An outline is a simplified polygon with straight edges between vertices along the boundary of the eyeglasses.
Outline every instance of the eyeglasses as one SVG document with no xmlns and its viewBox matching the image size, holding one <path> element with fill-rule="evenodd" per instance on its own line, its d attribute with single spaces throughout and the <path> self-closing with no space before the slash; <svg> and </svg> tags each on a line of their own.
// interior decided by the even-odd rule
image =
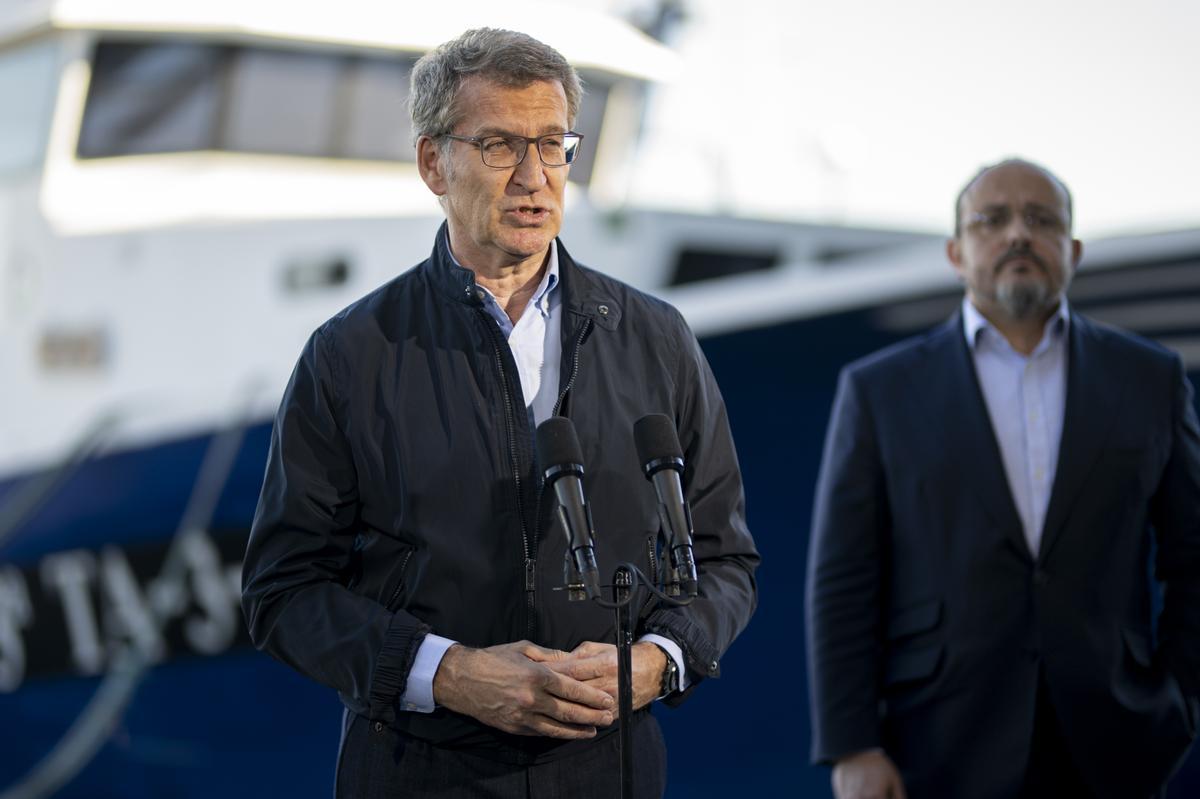
<svg viewBox="0 0 1200 799">
<path fill-rule="evenodd" d="M 970 214 L 967 218 L 966 228 L 972 231 L 989 235 L 997 233 L 1006 228 L 1013 220 L 1013 209 L 1006 207 L 996 207 Z M 1026 226 L 1032 233 L 1051 234 L 1065 230 L 1065 223 L 1057 214 L 1041 208 L 1031 207 L 1020 212 L 1020 217 Z"/>
<path fill-rule="evenodd" d="M 476 145 L 486 166 L 499 169 L 515 167 L 522 163 L 527 153 L 529 144 L 534 143 L 543 164 L 549 167 L 559 167 L 571 164 L 578 153 L 583 135 L 573 132 L 547 134 L 537 137 L 525 137 L 513 135 L 493 135 L 478 137 L 468 137 L 442 133 L 442 137 Z"/>
</svg>

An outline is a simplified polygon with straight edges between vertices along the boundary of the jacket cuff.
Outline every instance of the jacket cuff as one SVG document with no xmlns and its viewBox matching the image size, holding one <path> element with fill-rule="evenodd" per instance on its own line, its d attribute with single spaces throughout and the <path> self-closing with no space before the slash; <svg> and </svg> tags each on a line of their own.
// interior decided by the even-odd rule
<svg viewBox="0 0 1200 799">
<path fill-rule="evenodd" d="M 369 718 L 390 724 L 396 720 L 398 701 L 405 685 L 419 646 L 431 628 L 407 613 L 399 612 L 393 615 L 376 659 L 370 693 Z"/>
<path fill-rule="evenodd" d="M 673 609 L 664 608 L 655 611 L 648 616 L 643 626 L 644 632 L 660 635 L 677 643 L 683 651 L 688 669 L 691 674 L 700 677 L 720 677 L 719 652 L 701 628 L 684 615 Z"/>
</svg>

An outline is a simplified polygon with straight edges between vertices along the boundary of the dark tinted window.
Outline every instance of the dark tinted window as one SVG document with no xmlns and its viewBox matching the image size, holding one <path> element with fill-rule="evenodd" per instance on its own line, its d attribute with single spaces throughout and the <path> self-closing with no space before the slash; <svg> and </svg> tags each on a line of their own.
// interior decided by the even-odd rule
<svg viewBox="0 0 1200 799">
<path fill-rule="evenodd" d="M 587 81 L 586 90 L 578 112 L 574 130 L 584 135 L 581 151 L 571 167 L 570 179 L 576 183 L 589 184 L 595 161 L 603 117 L 609 94 L 609 86 L 595 81 Z"/>
<path fill-rule="evenodd" d="M 377 56 L 353 56 L 273 48 L 233 47 L 182 41 L 132 42 L 108 41 L 98 44 L 93 60 L 93 72 L 77 153 L 84 158 L 211 149 L 292 155 L 413 161 L 406 101 L 411 58 Z"/>
<path fill-rule="evenodd" d="M 406 103 L 412 57 L 351 55 L 275 48 L 229 46 L 169 40 L 165 41 L 106 41 L 98 44 L 93 59 L 93 72 L 78 148 L 80 158 L 196 150 L 222 150 L 304 156 L 399 161 L 414 161 L 410 120 Z M 589 183 L 610 87 L 598 81 L 589 81 L 575 128 L 586 136 L 581 155 L 571 169 L 571 181 Z"/>
<path fill-rule="evenodd" d="M 311 156 L 330 156 L 333 124 L 345 60 L 320 53 L 297 51 L 254 49 L 239 49 L 229 63 L 225 112 L 220 147 L 227 150 Z"/>
<path fill-rule="evenodd" d="M 78 148 L 80 157 L 91 157 L 201 149 L 211 147 L 220 100 L 218 77 L 225 51 L 213 46 L 188 43 L 157 45 L 106 43 L 98 47 L 94 58 L 91 82 Z"/>
<path fill-rule="evenodd" d="M 729 276 L 767 270 L 779 263 L 780 258 L 778 253 L 766 251 L 739 251 L 686 247 L 678 254 L 670 285 L 678 285 Z"/>
<path fill-rule="evenodd" d="M 352 66 L 354 76 L 343 99 L 342 117 L 345 121 L 340 130 L 335 146 L 337 153 L 354 153 L 361 158 L 391 160 L 414 160 L 411 129 L 411 120 L 406 103 L 412 62 L 407 60 L 367 59 L 356 59 Z"/>
</svg>

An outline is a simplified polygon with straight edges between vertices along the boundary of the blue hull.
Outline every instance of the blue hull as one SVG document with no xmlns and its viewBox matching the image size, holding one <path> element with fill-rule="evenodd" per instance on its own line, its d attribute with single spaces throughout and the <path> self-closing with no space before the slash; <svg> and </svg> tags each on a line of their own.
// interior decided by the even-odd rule
<svg viewBox="0 0 1200 799">
<path fill-rule="evenodd" d="M 880 327 L 872 310 L 864 310 L 709 338 L 702 342 L 727 400 L 744 472 L 751 526 L 763 555 L 760 608 L 753 622 L 722 663 L 724 678 L 707 683 L 686 706 L 674 711 L 656 708 L 670 745 L 670 797 L 829 796 L 829 772 L 808 766 L 808 706 L 804 670 L 803 580 L 812 492 L 837 371 L 846 361 L 898 339 L 900 333 Z M 317 797 L 330 795 L 341 708 L 334 695 L 250 648 L 241 627 L 217 653 L 205 653 L 187 633 L 188 619 L 207 620 L 217 612 L 210 595 L 207 606 L 195 601 L 165 631 L 166 658 L 147 672 L 97 754 L 57 795 L 65 797 Z M 78 663 L 63 621 L 63 592 L 43 590 L 46 556 L 66 550 L 99 551 L 115 542 L 143 589 L 159 571 L 167 539 L 175 532 L 211 436 L 110 455 L 83 464 L 40 511 L 0 551 L 0 563 L 21 568 L 33 596 L 38 647 L 30 647 L 25 680 L 17 692 L 0 695 L 6 742 L 0 760 L 0 791 L 16 783 L 51 749 L 97 691 L 102 678 L 74 676 Z M 269 425 L 262 421 L 248 429 L 209 526 L 212 545 L 232 575 L 254 510 L 269 438 Z M 1173 781 L 1170 797 L 1200 797 L 1200 755 L 1195 754 Z M 0 485 L 0 507 L 21 488 L 22 480 Z M 96 611 L 99 634 L 104 636 L 104 611 Z M 232 584 L 221 602 L 236 603 Z M 105 607 L 99 591 L 92 587 L 94 604 Z"/>
</svg>

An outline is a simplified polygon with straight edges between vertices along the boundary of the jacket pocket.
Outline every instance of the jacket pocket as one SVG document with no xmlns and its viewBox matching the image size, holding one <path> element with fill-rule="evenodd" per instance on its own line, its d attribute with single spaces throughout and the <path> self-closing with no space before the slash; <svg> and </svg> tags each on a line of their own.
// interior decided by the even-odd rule
<svg viewBox="0 0 1200 799">
<path fill-rule="evenodd" d="M 884 684 L 888 687 L 927 679 L 936 672 L 943 658 L 944 646 L 940 641 L 923 639 L 922 635 L 937 629 L 941 622 L 942 604 L 941 599 L 932 599 L 904 609 L 892 615 L 887 627 L 887 654 L 883 676 Z"/>
<path fill-rule="evenodd" d="M 904 683 L 913 682 L 926 679 L 935 673 L 942 659 L 944 648 L 941 644 L 932 644 L 927 647 L 911 651 L 892 652 L 888 657 L 884 676 L 884 684 L 890 687 Z"/>
<path fill-rule="evenodd" d="M 941 599 L 932 599 L 904 609 L 892 614 L 887 626 L 887 641 L 892 642 L 935 629 L 941 621 L 942 603 Z"/>
</svg>

